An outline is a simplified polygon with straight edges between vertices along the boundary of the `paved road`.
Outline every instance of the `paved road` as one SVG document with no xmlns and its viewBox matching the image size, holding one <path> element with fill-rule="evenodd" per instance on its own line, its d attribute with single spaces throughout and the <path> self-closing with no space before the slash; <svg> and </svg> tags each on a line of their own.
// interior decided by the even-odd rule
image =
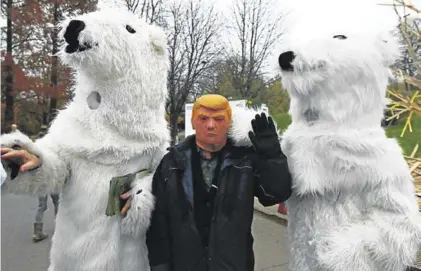
<svg viewBox="0 0 421 271">
<path fill-rule="evenodd" d="M 43 271 L 47 270 L 48 264 L 48 253 L 50 245 L 50 238 L 42 242 L 33 244 L 31 238 L 34 217 L 38 199 L 30 197 L 12 195 L 2 191 L 1 204 L 1 271 Z M 263 271 L 287 271 L 288 249 L 286 246 L 286 227 L 256 212 L 253 228 L 255 238 L 256 270 Z M 50 198 L 48 204 L 49 209 L 45 214 L 44 222 L 45 231 L 51 236 L 54 231 L 54 223 L 53 206 Z"/>
<path fill-rule="evenodd" d="M 50 238 L 42 242 L 34 244 L 32 241 L 33 223 L 37 205 L 37 199 L 32 197 L 9 195 L 2 190 L 1 205 L 1 271 L 46 271 L 48 266 L 48 255 L 50 244 Z M 44 222 L 45 232 L 51 236 L 54 231 L 54 223 L 53 206 L 50 198 L 48 204 L 49 209 L 45 212 Z"/>
</svg>

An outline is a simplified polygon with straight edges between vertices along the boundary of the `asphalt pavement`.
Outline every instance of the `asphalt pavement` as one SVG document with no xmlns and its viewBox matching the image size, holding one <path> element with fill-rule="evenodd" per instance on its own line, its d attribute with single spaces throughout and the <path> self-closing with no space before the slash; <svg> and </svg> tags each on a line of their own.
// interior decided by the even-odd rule
<svg viewBox="0 0 421 271">
<path fill-rule="evenodd" d="M 37 205 L 37 199 L 33 197 L 12 195 L 2 189 L 1 198 L 1 271 L 46 271 L 48 267 L 48 259 L 51 237 L 54 232 L 54 222 L 53 205 L 50 197 L 48 203 L 48 209 L 45 213 L 44 220 L 44 231 L 49 234 L 49 238 L 39 243 L 32 243 L 33 223 Z M 255 212 L 253 227 L 253 232 L 255 240 L 256 267 L 255 270 L 264 271 L 287 271 L 288 259 L 287 232 L 285 226 L 277 220 L 264 215 L 259 212 Z"/>
</svg>

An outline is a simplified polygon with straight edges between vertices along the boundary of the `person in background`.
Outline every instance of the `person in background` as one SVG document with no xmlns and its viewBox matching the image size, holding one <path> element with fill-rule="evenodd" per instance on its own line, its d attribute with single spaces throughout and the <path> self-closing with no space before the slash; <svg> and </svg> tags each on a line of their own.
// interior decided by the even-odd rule
<svg viewBox="0 0 421 271">
<path fill-rule="evenodd" d="M 48 195 L 44 195 L 46 196 L 42 196 L 38 197 L 38 206 L 36 212 L 34 225 L 33 242 L 39 242 L 48 238 L 48 234 L 44 233 L 43 230 L 43 221 L 44 213 L 47 209 Z M 56 194 L 52 193 L 54 194 L 50 194 L 54 207 L 54 212 L 55 216 L 57 215 L 59 203 L 59 194 Z M 40 131 L 37 135 L 37 139 L 42 137 L 47 133 L 48 129 L 47 125 L 42 125 Z"/>
<path fill-rule="evenodd" d="M 19 131 L 16 124 L 12 124 L 11 127 L 11 132 L 14 132 Z"/>
<path fill-rule="evenodd" d="M 231 109 L 227 99 L 219 95 L 206 95 L 197 99 L 193 107 L 191 123 L 197 134 L 188 137 L 178 145 L 171 147 L 160 163 L 153 177 L 152 191 L 156 199 L 156 203 L 147 235 L 147 242 L 151 271 L 253 271 L 254 267 L 253 237 L 251 231 L 255 195 L 263 205 L 268 206 L 286 201 L 291 196 L 291 179 L 286 158 L 281 149 L 277 133 L 273 121 L 264 114 L 256 115 L 252 123 L 253 130 L 249 134 L 253 147 L 241 147 L 236 144 L 236 139 L 228 136 L 231 123 Z"/>
</svg>

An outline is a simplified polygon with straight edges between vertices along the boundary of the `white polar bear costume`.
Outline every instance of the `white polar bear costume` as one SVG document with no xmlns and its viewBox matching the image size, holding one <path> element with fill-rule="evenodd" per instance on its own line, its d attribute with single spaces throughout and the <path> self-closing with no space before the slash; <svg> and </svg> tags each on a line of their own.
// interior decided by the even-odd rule
<svg viewBox="0 0 421 271">
<path fill-rule="evenodd" d="M 283 135 L 282 149 L 287 157 L 293 181 L 293 194 L 287 202 L 291 253 L 290 270 L 296 271 L 401 271 L 413 264 L 421 237 L 420 217 L 416 201 L 413 180 L 396 139 L 388 138 L 380 125 L 386 102 L 385 93 L 390 73 L 389 67 L 399 56 L 398 40 L 388 32 L 387 21 L 381 22 L 378 16 L 381 8 L 366 2 L 336 0 L 332 1 L 304 1 L 294 0 L 295 7 L 290 11 L 291 24 L 284 42 L 276 52 L 277 68 L 282 77 L 282 83 L 291 96 L 290 113 L 293 121 Z"/>
<path fill-rule="evenodd" d="M 127 216 L 105 216 L 110 182 L 113 177 L 125 175 L 143 169 L 154 170 L 165 152 L 170 139 L 164 115 L 165 108 L 168 61 L 165 33 L 159 28 L 147 24 L 129 12 L 103 10 L 82 15 L 65 21 L 60 34 L 66 41 L 60 53 L 61 60 L 75 69 L 76 86 L 74 99 L 58 115 L 52 124 L 47 135 L 34 143 L 25 135 L 18 133 L 7 134 L 1 137 L 1 145 L 6 146 L 19 145 L 30 152 L 39 156 L 43 165 L 37 170 L 20 174 L 7 184 L 11 191 L 29 193 L 35 195 L 44 195 L 53 191 L 62 190 L 50 255 L 50 271 L 142 271 L 149 270 L 148 256 L 145 238 L 154 204 L 151 188 L 152 175 L 137 176 L 132 189 L 133 200 Z"/>
</svg>

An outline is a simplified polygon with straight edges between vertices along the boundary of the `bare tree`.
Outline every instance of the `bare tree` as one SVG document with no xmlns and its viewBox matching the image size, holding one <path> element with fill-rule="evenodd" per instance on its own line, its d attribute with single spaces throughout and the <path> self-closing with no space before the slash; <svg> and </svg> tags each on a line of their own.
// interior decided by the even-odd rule
<svg viewBox="0 0 421 271">
<path fill-rule="evenodd" d="M 51 75 L 51 87 L 56 87 L 57 85 L 57 75 L 58 71 L 57 67 L 58 62 L 57 55 L 56 55 L 58 51 L 58 33 L 57 28 L 53 28 L 53 30 L 51 34 L 52 44 L 52 52 Z M 55 97 L 51 97 L 50 102 L 49 114 L 48 114 L 50 119 L 54 119 L 57 113 L 57 98 Z M 61 15 L 59 9 L 59 5 L 58 1 L 55 1 L 53 7 L 53 24 L 56 26 L 58 22 Z M 48 124 L 49 120 L 47 118 L 43 120 L 43 124 Z"/>
<path fill-rule="evenodd" d="M 421 66 L 419 58 L 421 54 L 421 35 L 418 33 L 421 33 L 421 18 L 408 18 L 405 15 L 401 20 L 399 24 L 399 34 L 403 49 L 402 56 L 396 64 L 396 68 L 404 73 L 408 76 L 418 79 L 421 79 Z M 415 85 L 412 85 L 405 81 L 405 87 L 406 91 L 412 90 L 416 89 Z"/>
<path fill-rule="evenodd" d="M 191 100 L 195 100 L 200 96 L 206 94 L 214 93 L 218 93 L 218 91 L 217 87 L 219 82 L 218 80 L 219 74 L 222 70 L 222 64 L 225 64 L 223 59 L 217 58 L 203 74 L 199 80 L 197 81 L 190 94 L 191 98 Z"/>
<path fill-rule="evenodd" d="M 265 65 L 264 64 L 274 45 L 280 38 L 283 33 L 281 25 L 283 14 L 274 12 L 274 1 L 270 0 L 236 0 L 232 13 L 232 25 L 228 28 L 232 33 L 231 48 L 227 52 L 227 58 L 234 60 L 235 64 L 235 71 L 232 80 L 234 86 L 241 94 L 245 98 L 251 98 L 253 90 L 252 89 L 253 82 L 257 79 L 261 79 L 264 74 L 263 70 Z"/>
<path fill-rule="evenodd" d="M 173 4 L 170 8 L 170 16 L 168 22 L 170 67 L 168 79 L 168 84 L 169 94 L 167 104 L 167 112 L 170 118 L 172 143 L 175 143 L 178 130 L 178 118 L 190 93 L 193 91 L 194 87 L 212 66 L 212 64 L 219 55 L 221 51 L 217 43 L 220 27 L 217 14 L 212 7 L 206 7 L 203 1 L 194 0 L 190 0 L 186 3 L 179 3 Z"/>
<path fill-rule="evenodd" d="M 164 0 L 124 0 L 124 2 L 129 11 L 138 14 L 142 17 L 149 23 L 155 23 L 162 26 L 165 22 L 164 17 Z"/>
<path fill-rule="evenodd" d="M 408 56 L 411 60 L 412 68 L 413 70 L 410 72 L 420 75 L 421 73 L 421 62 L 420 53 L 419 49 L 421 40 L 421 34 L 420 21 L 419 17 L 409 16 L 408 10 L 412 10 L 419 14 L 421 13 L 421 10 L 412 5 L 408 4 L 405 0 L 395 0 L 393 3 L 395 11 L 399 19 L 399 23 L 398 27 L 405 47 L 405 51 Z M 403 13 L 399 12 L 398 7 L 399 6 L 403 8 Z M 420 84 L 419 80 L 412 85 L 416 86 Z M 407 82 L 410 84 L 412 82 Z"/>
</svg>

